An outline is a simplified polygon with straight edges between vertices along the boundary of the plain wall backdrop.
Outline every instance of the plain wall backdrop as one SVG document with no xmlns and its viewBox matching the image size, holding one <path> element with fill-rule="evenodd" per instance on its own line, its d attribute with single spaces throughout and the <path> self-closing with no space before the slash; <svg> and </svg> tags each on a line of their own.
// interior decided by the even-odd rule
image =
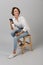
<svg viewBox="0 0 43 65">
<path fill-rule="evenodd" d="M 6 50 L 6 47 L 8 51 L 9 47 L 11 48 L 12 46 L 12 39 L 10 35 L 10 29 L 9 22 L 9 18 L 11 18 L 12 17 L 11 12 L 12 7 L 15 7 L 16 6 L 20 8 L 21 12 L 21 13 L 26 19 L 30 26 L 31 30 L 32 37 L 33 47 L 36 48 L 40 45 L 41 45 L 41 42 L 43 42 L 43 0 L 1 0 L 0 3 L 0 49 L 4 50 L 3 49 L 5 48 Z"/>
</svg>

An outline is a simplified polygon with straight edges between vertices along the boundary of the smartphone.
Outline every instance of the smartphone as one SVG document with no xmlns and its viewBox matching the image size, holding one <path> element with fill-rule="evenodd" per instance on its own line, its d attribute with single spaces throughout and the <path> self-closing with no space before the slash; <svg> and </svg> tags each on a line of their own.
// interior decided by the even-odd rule
<svg viewBox="0 0 43 65">
<path fill-rule="evenodd" d="M 9 18 L 11 19 L 9 19 L 11 23 L 12 20 L 13 23 L 13 19 Z"/>
<path fill-rule="evenodd" d="M 12 22 L 13 25 L 13 19 L 10 18 L 10 20 L 9 18 L 10 22 Z"/>
</svg>

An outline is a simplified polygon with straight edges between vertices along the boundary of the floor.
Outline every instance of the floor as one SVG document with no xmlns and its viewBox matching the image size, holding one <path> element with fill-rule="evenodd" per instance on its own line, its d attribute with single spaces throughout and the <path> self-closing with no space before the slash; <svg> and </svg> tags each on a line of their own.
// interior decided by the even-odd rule
<svg viewBox="0 0 43 65">
<path fill-rule="evenodd" d="M 8 57 L 10 54 L 12 50 L 11 47 L 14 45 L 11 45 L 11 46 L 6 43 L 5 45 L 3 42 L 3 46 L 1 43 L 0 50 L 0 65 L 27 65 L 25 64 L 30 65 L 43 65 L 43 42 L 42 44 L 38 46 L 34 46 L 34 43 L 33 46 L 33 51 L 29 51 L 28 47 L 27 49 L 26 47 L 25 52 L 24 54 L 21 54 L 21 50 L 18 46 L 17 53 L 18 51 L 18 55 L 15 57 L 11 59 L 8 59 Z"/>
</svg>

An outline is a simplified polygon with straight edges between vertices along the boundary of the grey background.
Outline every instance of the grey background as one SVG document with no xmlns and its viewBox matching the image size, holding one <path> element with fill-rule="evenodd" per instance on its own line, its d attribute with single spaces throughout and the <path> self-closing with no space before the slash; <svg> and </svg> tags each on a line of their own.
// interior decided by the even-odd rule
<svg viewBox="0 0 43 65">
<path fill-rule="evenodd" d="M 9 19 L 10 18 L 12 17 L 11 12 L 12 7 L 16 6 L 20 8 L 21 12 L 21 13 L 26 19 L 30 26 L 31 30 L 32 37 L 32 41 L 35 46 L 36 47 L 41 44 L 41 43 L 43 40 L 43 0 L 15 0 L 17 1 L 13 0 L 14 1 L 10 0 L 2 0 L 4 1 L 1 0 L 0 5 L 0 44 L 5 45 L 3 44 L 7 44 L 10 43 L 11 39 L 10 36 L 10 32 Z M 4 43 L 2 43 L 2 42 L 3 42 Z"/>
<path fill-rule="evenodd" d="M 11 12 L 12 7 L 16 6 L 20 8 L 21 12 L 21 13 L 26 19 L 30 26 L 31 30 L 32 37 L 33 49 L 37 49 L 39 46 L 43 45 L 43 0 L 1 0 L 0 3 L 0 51 L 5 51 L 10 52 L 12 50 L 13 46 L 12 43 L 13 45 L 13 40 L 10 34 L 10 29 L 9 22 L 9 18 L 11 18 L 12 17 Z"/>
</svg>

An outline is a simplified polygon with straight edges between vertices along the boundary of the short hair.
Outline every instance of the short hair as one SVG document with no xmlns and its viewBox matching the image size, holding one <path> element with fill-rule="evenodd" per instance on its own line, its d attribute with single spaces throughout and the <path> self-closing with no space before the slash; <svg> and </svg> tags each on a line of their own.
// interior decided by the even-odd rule
<svg viewBox="0 0 43 65">
<path fill-rule="evenodd" d="M 17 7 L 13 7 L 12 10 L 11 14 L 14 16 L 14 10 L 17 9 L 20 15 L 20 9 Z"/>
</svg>

